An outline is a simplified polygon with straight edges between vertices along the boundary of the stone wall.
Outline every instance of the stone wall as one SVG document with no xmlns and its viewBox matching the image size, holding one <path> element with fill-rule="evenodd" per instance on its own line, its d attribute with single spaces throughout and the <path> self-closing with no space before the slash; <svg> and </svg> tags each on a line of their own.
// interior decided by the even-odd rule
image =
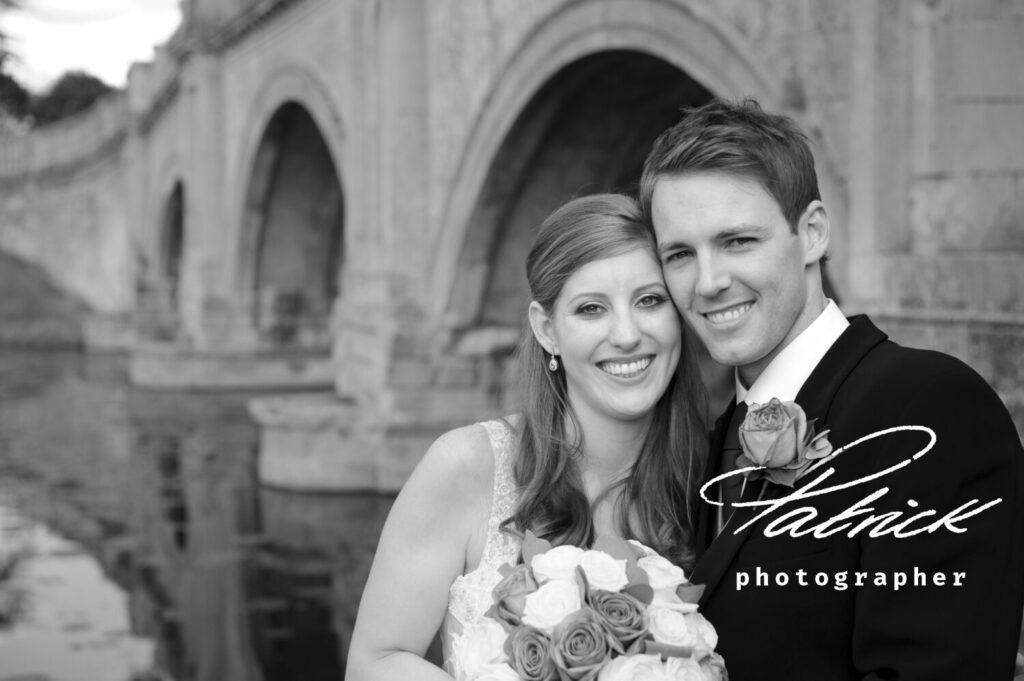
<svg viewBox="0 0 1024 681">
<path fill-rule="evenodd" d="M 115 95 L 102 99 L 88 112 L 23 136 L 0 138 L 0 249 L 42 266 L 60 286 L 65 287 L 97 312 L 109 315 L 124 315 L 131 310 L 134 300 L 132 287 L 134 266 L 128 228 L 128 215 L 131 198 L 123 191 L 126 172 L 130 172 L 130 160 L 125 152 L 129 121 L 126 97 Z"/>
<path fill-rule="evenodd" d="M 906 173 L 898 186 L 906 191 L 889 205 L 881 204 L 873 225 L 878 264 L 866 269 L 865 305 L 879 316 L 895 338 L 910 344 L 947 351 L 968 362 L 996 387 L 1015 414 L 1019 425 L 1024 424 L 1024 263 L 1024 83 L 1017 68 L 1024 56 L 1024 11 L 1017 5 L 998 3 L 917 2 L 904 15 L 903 71 L 891 75 L 893 89 L 901 92 L 902 111 L 895 116 L 900 128 L 891 132 Z M 878 162 L 885 162 L 884 149 L 878 149 Z"/>
</svg>

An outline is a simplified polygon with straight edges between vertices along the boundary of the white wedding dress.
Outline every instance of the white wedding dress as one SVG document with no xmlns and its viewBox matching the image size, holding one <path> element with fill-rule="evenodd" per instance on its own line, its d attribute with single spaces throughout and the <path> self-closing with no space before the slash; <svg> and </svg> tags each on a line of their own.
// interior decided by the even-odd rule
<svg viewBox="0 0 1024 681">
<path fill-rule="evenodd" d="M 494 476 L 492 502 L 486 537 L 479 565 L 469 573 L 457 577 L 450 587 L 447 613 L 442 628 L 442 638 L 445 670 L 454 676 L 460 667 L 452 642 L 468 628 L 479 621 L 491 606 L 493 589 L 502 579 L 498 567 L 517 560 L 521 545 L 519 538 L 501 531 L 500 524 L 511 516 L 518 496 L 512 470 L 515 436 L 511 426 L 504 420 L 493 420 L 478 424 L 487 431 L 494 459 Z"/>
</svg>

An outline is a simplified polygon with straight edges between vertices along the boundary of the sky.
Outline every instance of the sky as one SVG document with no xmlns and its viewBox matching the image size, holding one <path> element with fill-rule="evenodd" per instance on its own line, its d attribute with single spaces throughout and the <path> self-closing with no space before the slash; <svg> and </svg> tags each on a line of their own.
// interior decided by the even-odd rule
<svg viewBox="0 0 1024 681">
<path fill-rule="evenodd" d="M 180 22 L 180 0 L 21 0 L 22 9 L 4 13 L 0 27 L 10 38 L 9 49 L 18 57 L 10 66 L 10 72 L 29 90 L 40 92 L 66 71 L 79 69 L 87 71 L 113 86 L 124 87 L 131 63 L 152 60 L 154 46 L 164 43 L 173 33 Z"/>
</svg>

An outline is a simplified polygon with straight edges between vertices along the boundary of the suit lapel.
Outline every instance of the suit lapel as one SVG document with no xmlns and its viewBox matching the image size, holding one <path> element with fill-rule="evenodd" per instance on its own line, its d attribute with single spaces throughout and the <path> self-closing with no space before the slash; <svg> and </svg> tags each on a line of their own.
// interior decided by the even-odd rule
<svg viewBox="0 0 1024 681">
<path fill-rule="evenodd" d="M 829 427 L 828 418 L 833 399 L 842 384 L 870 350 L 887 339 L 887 335 L 880 331 L 864 314 L 850 318 L 850 325 L 834 344 L 811 373 L 796 397 L 796 401 L 803 409 L 809 421 L 815 420 L 815 433 Z"/>
<path fill-rule="evenodd" d="M 832 401 L 840 386 L 869 351 L 887 338 L 865 315 L 850 318 L 850 325 L 832 346 L 813 371 L 798 394 L 796 401 L 803 408 L 809 419 L 816 419 L 816 431 L 828 427 L 827 418 Z M 737 508 L 719 536 L 715 538 L 698 562 L 692 577 L 693 583 L 706 585 L 700 604 L 706 603 L 728 569 L 737 553 L 751 532 L 756 530 L 756 524 L 736 534 L 734 529 L 743 525 L 763 509 L 756 508 Z M 720 457 L 724 437 L 717 431 L 728 423 L 735 403 L 716 426 L 712 457 L 716 462 Z M 765 498 L 774 498 L 781 491 L 768 489 Z M 717 470 L 717 465 L 708 472 L 712 478 Z M 714 507 L 702 503 L 702 511 L 705 506 L 713 511 Z"/>
</svg>

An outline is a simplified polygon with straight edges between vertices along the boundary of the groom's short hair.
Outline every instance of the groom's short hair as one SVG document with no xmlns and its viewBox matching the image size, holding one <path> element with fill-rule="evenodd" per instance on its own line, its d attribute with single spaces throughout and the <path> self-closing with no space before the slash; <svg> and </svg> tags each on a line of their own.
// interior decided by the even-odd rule
<svg viewBox="0 0 1024 681">
<path fill-rule="evenodd" d="M 681 175 L 692 172 L 719 172 L 748 177 L 758 181 L 777 203 L 794 233 L 800 217 L 810 202 L 820 199 L 813 155 L 806 136 L 792 119 L 783 115 L 765 112 L 755 100 L 749 98 L 736 102 L 717 98 L 700 107 L 683 109 L 683 118 L 659 136 L 645 160 L 640 183 L 640 201 L 645 214 L 650 217 L 651 200 L 656 182 L 660 177 Z"/>
</svg>

